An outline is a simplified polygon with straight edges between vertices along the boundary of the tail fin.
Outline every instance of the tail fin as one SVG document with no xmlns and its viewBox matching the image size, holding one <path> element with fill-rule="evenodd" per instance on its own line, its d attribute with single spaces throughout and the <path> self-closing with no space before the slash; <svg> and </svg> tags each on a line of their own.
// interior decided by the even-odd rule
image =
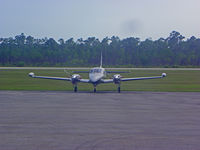
<svg viewBox="0 0 200 150">
<path fill-rule="evenodd" d="M 100 68 L 102 68 L 102 50 L 101 53 L 101 57 Z"/>
</svg>

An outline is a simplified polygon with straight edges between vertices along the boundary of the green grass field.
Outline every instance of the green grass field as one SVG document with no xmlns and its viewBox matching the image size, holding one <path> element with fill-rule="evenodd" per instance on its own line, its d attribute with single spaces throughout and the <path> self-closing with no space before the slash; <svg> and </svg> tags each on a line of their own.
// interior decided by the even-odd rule
<svg viewBox="0 0 200 150">
<path fill-rule="evenodd" d="M 138 81 L 122 82 L 121 87 L 121 91 L 154 91 L 165 92 L 163 91 L 170 92 L 200 92 L 200 71 L 195 71 L 169 70 L 165 71 L 151 70 L 134 70 L 129 73 L 121 75 L 124 77 L 135 77 L 150 76 L 154 76 L 161 75 L 162 71 L 167 73 L 167 77 L 162 79 L 144 80 Z M 73 87 L 71 83 L 66 81 L 39 79 L 32 78 L 28 76 L 28 73 L 33 71 L 37 75 L 49 76 L 66 77 L 66 73 L 62 70 L 0 70 L 0 90 L 36 90 L 43 91 L 47 90 L 66 91 L 73 91 Z M 117 87 L 115 84 L 111 83 L 109 84 L 101 84 L 97 86 L 97 91 L 116 91 Z M 93 86 L 90 84 L 78 83 L 78 90 L 83 91 L 93 91 Z M 82 78 L 88 78 L 88 74 L 81 74 Z"/>
</svg>

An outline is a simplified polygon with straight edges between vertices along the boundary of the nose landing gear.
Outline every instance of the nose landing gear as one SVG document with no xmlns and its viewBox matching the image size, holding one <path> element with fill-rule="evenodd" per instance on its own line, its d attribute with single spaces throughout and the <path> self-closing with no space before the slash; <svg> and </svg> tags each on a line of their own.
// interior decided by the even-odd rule
<svg viewBox="0 0 200 150">
<path fill-rule="evenodd" d="M 98 85 L 94 84 L 94 88 L 93 92 L 96 93 L 96 86 Z"/>
</svg>

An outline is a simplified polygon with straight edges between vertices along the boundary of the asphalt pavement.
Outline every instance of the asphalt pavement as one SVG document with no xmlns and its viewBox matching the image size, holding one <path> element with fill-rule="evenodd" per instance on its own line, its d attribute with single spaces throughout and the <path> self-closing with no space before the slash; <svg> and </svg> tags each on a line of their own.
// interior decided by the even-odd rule
<svg viewBox="0 0 200 150">
<path fill-rule="evenodd" d="M 110 92 L 90 93 L 83 93 L 59 92 L 51 91 L 47 92 L 33 91 L 0 91 L 0 150 L 196 150 L 200 149 L 200 93 L 152 92 L 130 92 L 114 93 Z"/>
</svg>

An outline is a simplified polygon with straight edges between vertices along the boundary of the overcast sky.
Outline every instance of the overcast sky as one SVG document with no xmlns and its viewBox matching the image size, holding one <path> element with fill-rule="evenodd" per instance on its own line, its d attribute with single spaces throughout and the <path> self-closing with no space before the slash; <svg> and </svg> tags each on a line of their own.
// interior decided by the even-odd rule
<svg viewBox="0 0 200 150">
<path fill-rule="evenodd" d="M 138 37 L 143 39 L 151 37 L 155 40 L 161 37 L 167 38 L 170 32 L 174 30 L 179 32 L 188 38 L 192 36 L 200 37 L 200 21 L 199 17 L 200 11 L 200 0 L 0 0 L 0 37 L 13 37 L 22 33 L 33 36 L 37 38 L 52 37 L 57 40 L 60 38 L 68 39 L 72 37 L 75 39 L 80 38 L 85 39 L 92 36 L 101 39 L 107 36 L 110 37 L 114 35 L 121 38 L 132 37 Z"/>
</svg>

